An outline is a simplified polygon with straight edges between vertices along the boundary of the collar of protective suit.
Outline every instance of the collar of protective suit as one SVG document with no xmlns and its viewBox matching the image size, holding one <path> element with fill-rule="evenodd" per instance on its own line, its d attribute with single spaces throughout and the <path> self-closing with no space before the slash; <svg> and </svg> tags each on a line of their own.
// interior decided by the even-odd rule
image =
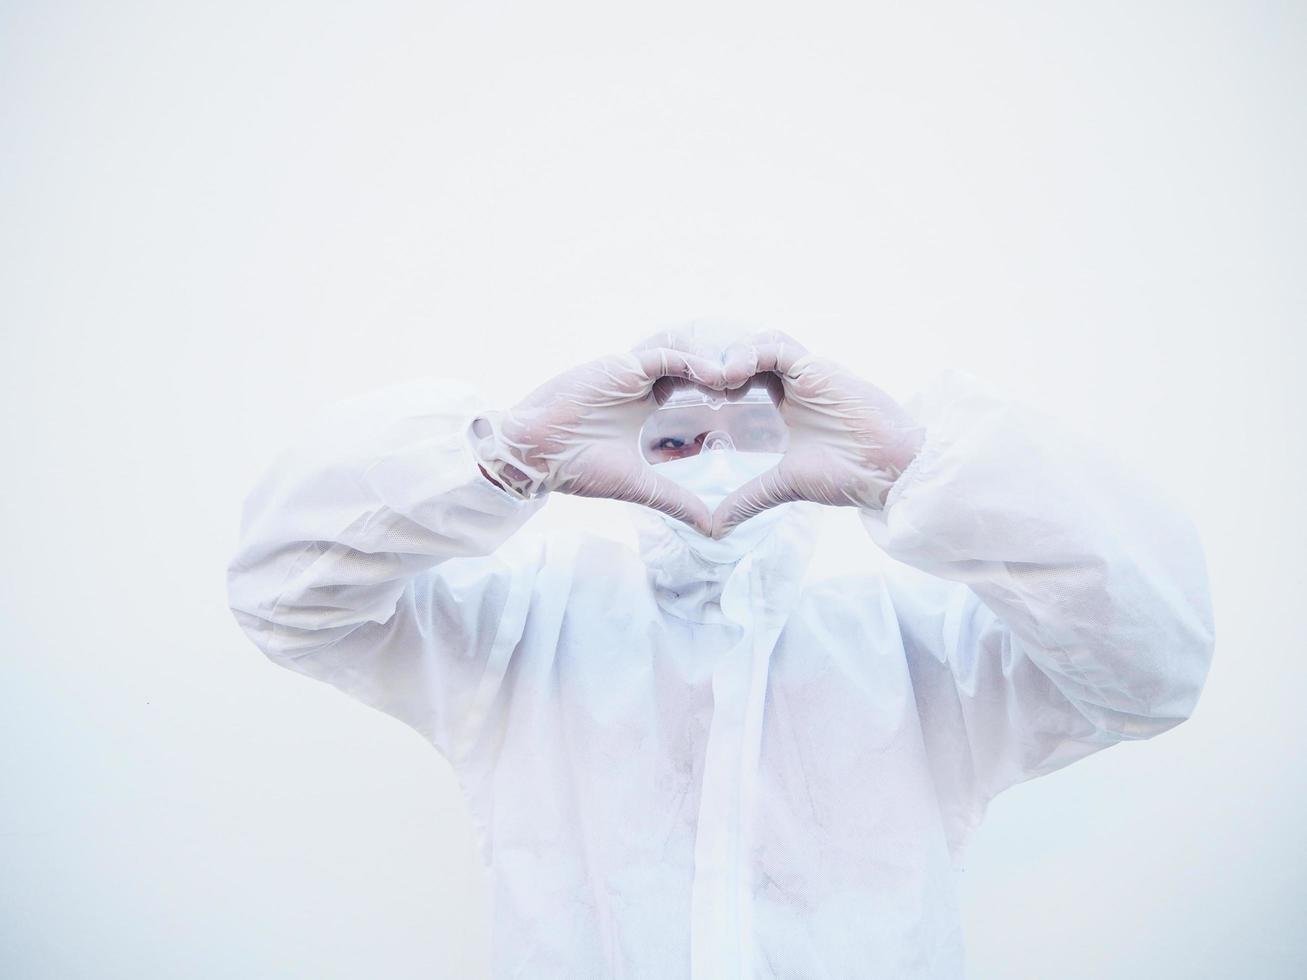
<svg viewBox="0 0 1307 980">
<path fill-rule="evenodd" d="M 776 508 L 777 513 L 753 519 L 770 519 L 770 529 L 752 547 L 725 561 L 712 561 L 695 552 L 686 538 L 696 532 L 673 529 L 669 519 L 647 508 L 633 506 L 631 516 L 638 534 L 639 550 L 660 607 L 669 614 L 694 623 L 733 623 L 758 627 L 780 627 L 802 588 L 814 547 L 819 505 L 796 501 Z M 736 530 L 746 530 L 749 521 Z"/>
</svg>

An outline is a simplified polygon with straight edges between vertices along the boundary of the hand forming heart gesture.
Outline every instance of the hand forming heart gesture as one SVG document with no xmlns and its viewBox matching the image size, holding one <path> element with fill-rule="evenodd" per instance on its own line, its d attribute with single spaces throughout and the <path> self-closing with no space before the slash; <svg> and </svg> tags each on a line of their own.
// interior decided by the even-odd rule
<svg viewBox="0 0 1307 980">
<path fill-rule="evenodd" d="M 604 357 L 562 373 L 506 412 L 490 413 L 474 423 L 479 453 L 495 480 L 526 497 L 549 491 L 622 500 L 651 507 L 718 539 L 743 521 L 771 507 L 798 499 L 834 506 L 881 507 L 893 482 L 915 457 L 925 433 L 889 395 L 825 359 L 810 355 L 793 337 L 769 331 L 714 350 L 676 334 L 660 334 L 626 354 Z M 638 450 L 638 432 L 646 419 L 677 387 L 691 385 L 728 392 L 742 390 L 757 375 L 771 373 L 780 380 L 779 410 L 789 429 L 789 449 L 776 467 L 732 492 L 711 516 L 702 500 L 649 466 Z"/>
<path fill-rule="evenodd" d="M 721 390 L 723 386 L 721 363 L 689 352 L 666 347 L 643 347 L 629 353 L 601 358 L 568 370 L 535 390 L 509 411 L 489 414 L 473 422 L 473 434 L 481 437 L 477 451 L 496 481 L 527 497 L 551 490 L 589 497 L 604 497 L 650 506 L 709 535 L 712 517 L 701 499 L 651 468 L 638 452 L 638 434 L 645 419 L 676 387 L 691 384 Z"/>
<path fill-rule="evenodd" d="M 723 382 L 728 389 L 737 389 L 757 373 L 772 372 L 780 378 L 783 394 L 777 406 L 789 429 L 790 443 L 784 458 L 772 469 L 734 491 L 719 506 L 713 516 L 712 536 L 719 539 L 747 518 L 782 503 L 804 500 L 827 505 L 880 509 L 896 479 L 913 460 L 924 442 L 924 431 L 892 397 L 829 360 L 809 354 L 796 340 L 780 332 L 765 332 L 729 346 L 723 354 Z"/>
</svg>

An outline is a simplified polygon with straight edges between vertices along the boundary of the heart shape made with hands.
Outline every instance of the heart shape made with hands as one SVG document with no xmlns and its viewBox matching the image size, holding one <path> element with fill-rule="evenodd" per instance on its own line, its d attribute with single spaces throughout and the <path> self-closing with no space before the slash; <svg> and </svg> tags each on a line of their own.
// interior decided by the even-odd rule
<svg viewBox="0 0 1307 980">
<path fill-rule="evenodd" d="M 696 495 L 709 510 L 710 535 L 718 540 L 740 524 L 781 504 L 801 500 L 829 506 L 854 506 L 873 510 L 884 507 L 890 490 L 924 444 L 924 429 L 889 395 L 829 361 L 809 356 L 794 363 L 782 378 L 776 372 L 759 372 L 739 389 L 715 392 L 691 385 L 678 387 L 645 422 L 641 432 L 641 453 L 659 475 Z M 707 479 L 702 454 L 723 456 Z M 717 443 L 735 449 L 735 453 L 713 454 L 710 448 Z M 700 466 L 686 463 L 686 456 L 700 460 Z M 726 470 L 726 456 L 734 468 Z"/>
<path fill-rule="evenodd" d="M 473 420 L 474 451 L 501 485 L 522 498 L 549 491 L 615 499 L 650 507 L 717 539 L 744 521 L 780 504 L 801 500 L 832 506 L 884 507 L 888 492 L 922 445 L 924 431 L 884 392 L 825 359 L 774 346 L 758 348 L 748 359 L 752 373 L 724 368 L 708 358 L 669 348 L 644 349 L 579 365 L 538 387 L 508 411 L 488 413 Z M 773 465 L 733 489 L 711 512 L 702 492 L 672 478 L 678 468 L 693 476 L 703 467 L 685 465 L 688 458 L 697 459 L 704 446 L 732 446 L 731 458 L 769 456 Z M 768 423 L 735 424 L 735 416 L 748 408 L 771 417 Z M 773 404 L 750 402 L 749 394 L 760 387 Z M 724 489 L 719 481 L 711 488 L 718 494 Z"/>
<path fill-rule="evenodd" d="M 639 433 L 639 447 L 642 458 L 660 474 L 701 499 L 711 514 L 734 491 L 771 469 L 782 459 L 789 442 L 789 429 L 778 408 L 782 387 L 776 374 L 756 375 L 741 387 L 731 390 L 712 389 L 693 384 L 680 386 L 663 395 L 657 408 L 650 412 Z"/>
</svg>

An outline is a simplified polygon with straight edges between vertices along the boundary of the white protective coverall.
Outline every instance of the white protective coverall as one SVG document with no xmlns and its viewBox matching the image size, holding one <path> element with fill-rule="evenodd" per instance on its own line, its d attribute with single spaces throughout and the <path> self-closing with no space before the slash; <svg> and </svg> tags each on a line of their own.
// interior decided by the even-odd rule
<svg viewBox="0 0 1307 980">
<path fill-rule="evenodd" d="M 1192 525 L 1097 449 L 953 373 L 909 408 L 925 426 L 926 442 L 879 510 L 859 511 L 870 540 L 899 562 L 887 572 L 824 579 L 809 562 L 817 504 L 797 503 L 764 541 L 737 563 L 713 564 L 694 556 L 658 513 L 633 506 L 640 551 L 589 533 L 538 535 L 525 526 L 546 498 L 523 500 L 484 479 L 466 440 L 469 421 L 488 407 L 464 384 L 432 378 L 341 403 L 279 458 L 246 502 L 239 551 L 229 569 L 229 602 L 241 627 L 273 662 L 330 684 L 417 729 L 454 765 L 475 823 L 492 890 L 494 976 L 501 978 L 887 978 L 957 978 L 964 972 L 955 877 L 965 845 L 995 793 L 1120 741 L 1152 737 L 1191 715 L 1208 668 L 1213 638 L 1204 560 Z"/>
</svg>

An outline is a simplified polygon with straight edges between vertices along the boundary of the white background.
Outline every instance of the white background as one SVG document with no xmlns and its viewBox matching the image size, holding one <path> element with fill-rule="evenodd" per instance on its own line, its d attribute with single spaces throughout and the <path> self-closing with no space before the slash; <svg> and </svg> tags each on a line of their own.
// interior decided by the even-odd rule
<svg viewBox="0 0 1307 980">
<path fill-rule="evenodd" d="M 486 895 L 455 781 L 443 760 L 405 726 L 264 660 L 228 614 L 224 578 L 244 494 L 296 427 L 333 400 L 420 375 L 459 375 L 505 404 L 556 371 L 687 316 L 723 316 L 784 329 L 904 397 L 946 365 L 970 372 L 1117 447 L 1196 518 L 1208 548 L 1219 629 L 1216 664 L 1195 718 L 1153 742 L 1118 747 L 999 798 L 974 844 L 962 885 L 974 978 L 1274 978 L 1307 976 L 1307 785 L 1304 776 L 1303 369 L 1307 255 L 1307 10 L 1300 3 L 1012 3 L 909 10 L 899 4 L 123 3 L 7 3 L 0 4 L 0 443 L 4 542 L 0 586 L 0 973 L 8 978 L 480 978 L 487 962 Z M 546 512 L 565 522 L 618 506 L 559 499 Z"/>
</svg>

